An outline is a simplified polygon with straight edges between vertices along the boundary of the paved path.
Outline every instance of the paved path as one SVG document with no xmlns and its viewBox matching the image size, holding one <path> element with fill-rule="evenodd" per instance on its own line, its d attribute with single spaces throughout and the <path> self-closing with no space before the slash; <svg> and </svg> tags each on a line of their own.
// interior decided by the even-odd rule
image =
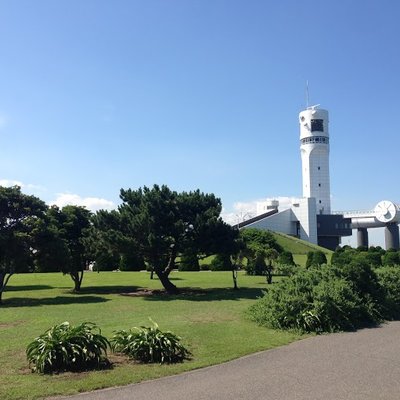
<svg viewBox="0 0 400 400">
<path fill-rule="evenodd" d="M 320 336 L 299 341 L 283 347 L 245 357 L 220 365 L 190 372 L 179 375 L 113 389 L 107 389 L 65 398 L 69 400 L 151 400 L 155 399 L 170 400 L 207 400 L 211 399 L 224 400 L 342 400 L 400 400 L 400 322 L 391 322 L 378 328 L 366 329 L 353 333 L 344 333 Z"/>
</svg>

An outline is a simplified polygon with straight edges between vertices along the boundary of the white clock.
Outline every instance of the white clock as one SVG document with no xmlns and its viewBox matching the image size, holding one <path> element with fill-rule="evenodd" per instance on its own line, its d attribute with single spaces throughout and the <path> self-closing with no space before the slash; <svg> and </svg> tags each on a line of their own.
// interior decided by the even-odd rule
<svg viewBox="0 0 400 400">
<path fill-rule="evenodd" d="M 390 201 L 385 200 L 380 202 L 376 205 L 376 206 L 374 210 L 376 218 L 381 222 L 386 223 L 392 222 L 395 219 L 398 212 L 398 208 L 394 203 Z"/>
</svg>

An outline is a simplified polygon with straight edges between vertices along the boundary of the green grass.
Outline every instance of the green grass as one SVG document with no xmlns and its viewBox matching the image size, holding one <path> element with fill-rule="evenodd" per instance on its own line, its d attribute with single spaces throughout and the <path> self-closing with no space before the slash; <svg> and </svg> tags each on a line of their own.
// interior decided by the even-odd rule
<svg viewBox="0 0 400 400">
<path fill-rule="evenodd" d="M 291 332 L 278 332 L 257 326 L 246 318 L 246 311 L 265 287 L 265 278 L 239 274 L 239 291 L 231 290 L 232 281 L 230 272 L 172 272 L 172 279 L 178 287 L 202 288 L 203 292 L 172 296 L 158 295 L 137 297 L 121 295 L 142 288 L 157 289 L 162 288 L 158 280 L 150 281 L 148 273 L 142 272 L 99 273 L 86 273 L 81 294 L 71 294 L 72 282 L 69 277 L 58 274 L 22 274 L 13 276 L 3 296 L 3 304 L 0 309 L 0 399 L 5 400 L 44 398 L 51 395 L 68 394 L 142 381 L 219 363 L 261 350 L 283 345 L 301 337 Z M 51 326 L 66 321 L 75 325 L 84 321 L 94 322 L 102 328 L 102 333 L 108 337 L 112 336 L 113 331 L 141 325 L 150 326 L 149 316 L 154 319 L 162 330 L 170 330 L 183 338 L 183 344 L 194 354 L 192 359 L 181 364 L 169 365 L 143 365 L 118 361 L 111 370 L 80 373 L 67 373 L 50 376 L 34 374 L 29 370 L 25 354 L 26 345 Z"/>
<path fill-rule="evenodd" d="M 315 251 L 319 250 L 325 253 L 329 264 L 333 253 L 333 252 L 327 249 L 305 241 L 282 233 L 271 232 L 274 236 L 278 243 L 280 245 L 287 251 L 292 252 L 295 263 L 305 267 L 307 259 L 307 253 L 311 251 Z"/>
</svg>

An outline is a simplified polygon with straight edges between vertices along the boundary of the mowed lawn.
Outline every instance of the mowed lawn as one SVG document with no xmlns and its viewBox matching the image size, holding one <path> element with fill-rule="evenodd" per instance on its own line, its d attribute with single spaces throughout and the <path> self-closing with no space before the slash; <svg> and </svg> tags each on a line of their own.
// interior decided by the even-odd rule
<svg viewBox="0 0 400 400">
<path fill-rule="evenodd" d="M 251 353 L 284 345 L 301 337 L 293 333 L 279 332 L 260 327 L 247 318 L 246 311 L 266 287 L 265 278 L 239 274 L 239 291 L 232 290 L 231 272 L 172 272 L 172 279 L 178 287 L 197 289 L 178 296 L 167 296 L 163 294 L 147 296 L 124 295 L 142 289 L 162 289 L 158 279 L 150 280 L 148 272 L 116 272 L 86 273 L 83 281 L 82 294 L 71 293 L 72 283 L 70 278 L 59 273 L 43 274 L 20 274 L 12 277 L 3 296 L 3 304 L 0 308 L 0 399 L 35 399 L 58 394 L 69 394 L 156 378 L 227 361 Z M 111 356 L 115 366 L 111 370 L 79 373 L 65 373 L 49 376 L 31 373 L 26 360 L 25 351 L 27 344 L 51 326 L 66 321 L 76 325 L 86 320 L 100 325 L 103 334 L 110 338 L 115 330 L 150 324 L 149 317 L 158 323 L 161 330 L 170 330 L 182 337 L 184 343 L 193 354 L 192 359 L 181 364 L 171 365 L 145 365 L 126 362 L 123 358 Z M 254 371 L 261 376 L 263 371 Z"/>
</svg>

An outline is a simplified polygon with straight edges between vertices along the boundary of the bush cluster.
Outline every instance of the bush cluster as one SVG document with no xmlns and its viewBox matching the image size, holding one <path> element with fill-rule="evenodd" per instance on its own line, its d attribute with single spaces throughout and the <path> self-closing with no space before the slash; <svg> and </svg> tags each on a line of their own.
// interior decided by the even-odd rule
<svg viewBox="0 0 400 400">
<path fill-rule="evenodd" d="M 293 329 L 305 332 L 332 332 L 346 330 L 352 330 L 380 322 L 384 319 L 398 318 L 400 311 L 400 269 L 395 267 L 381 267 L 375 271 L 370 265 L 355 260 L 348 264 L 337 266 L 327 266 L 311 267 L 307 270 L 301 270 L 274 285 L 264 292 L 264 296 L 254 305 L 250 309 L 251 318 L 259 324 L 278 329 Z"/>
<path fill-rule="evenodd" d="M 93 323 L 85 322 L 75 327 L 65 322 L 54 326 L 38 337 L 27 346 L 26 354 L 33 371 L 43 373 L 48 373 L 66 371 L 80 371 L 91 369 L 99 368 L 103 365 L 107 365 L 106 351 L 109 344 L 108 340 L 101 334 L 97 326 Z M 92 332 L 98 329 L 98 333 Z"/>
<path fill-rule="evenodd" d="M 386 318 L 391 319 L 400 319 L 400 267 L 396 266 L 386 266 L 380 268 L 376 270 L 379 282 L 384 291 L 385 296 L 386 312 Z"/>
<path fill-rule="evenodd" d="M 231 259 L 229 254 L 217 254 L 212 260 L 210 266 L 210 270 L 213 271 L 231 271 L 233 267 Z"/>
<path fill-rule="evenodd" d="M 148 363 L 170 363 L 181 362 L 191 354 L 180 342 L 181 338 L 170 332 L 163 332 L 159 329 L 157 324 L 153 322 L 153 326 L 149 328 L 143 327 L 128 331 L 123 330 L 116 332 L 110 342 L 101 333 L 99 328 L 93 323 L 85 322 L 75 327 L 67 322 L 54 326 L 38 337 L 27 346 L 26 355 L 33 372 L 44 373 L 56 373 L 66 371 L 76 372 L 107 367 L 111 364 L 107 358 L 107 348 L 109 347 L 115 352 L 123 353 L 136 360 Z"/>
<path fill-rule="evenodd" d="M 115 333 L 111 341 L 112 348 L 115 352 L 119 352 L 127 355 L 135 360 L 147 363 L 172 363 L 181 362 L 189 356 L 189 352 L 180 342 L 181 338 L 170 332 L 162 332 L 159 328 L 157 324 L 153 322 L 153 327 L 146 327 L 134 328 L 130 330 L 121 330 Z"/>
</svg>

